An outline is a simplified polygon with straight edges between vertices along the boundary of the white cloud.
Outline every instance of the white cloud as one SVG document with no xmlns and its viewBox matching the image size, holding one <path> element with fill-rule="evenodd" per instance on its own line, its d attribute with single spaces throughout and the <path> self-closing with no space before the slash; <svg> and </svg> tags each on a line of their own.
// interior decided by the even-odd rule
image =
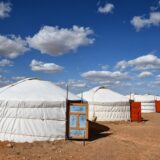
<svg viewBox="0 0 160 160">
<path fill-rule="evenodd" d="M 3 59 L 1 60 L 0 61 L 0 67 L 9 66 L 13 66 L 13 62 L 7 59 Z"/>
<path fill-rule="evenodd" d="M 127 61 L 123 60 L 119 62 L 116 64 L 116 68 L 124 69 L 128 67 L 134 67 L 135 70 L 141 70 L 156 69 L 160 69 L 160 58 L 159 58 L 156 56 L 152 54 L 146 54 L 148 55 L 144 55 L 132 60 Z"/>
<path fill-rule="evenodd" d="M 158 80 L 157 80 L 152 84 L 159 86 L 160 86 L 160 81 Z"/>
<path fill-rule="evenodd" d="M 25 76 L 15 76 L 17 77 L 12 77 L 13 80 L 18 81 L 22 80 L 26 78 Z"/>
<path fill-rule="evenodd" d="M 67 82 L 63 81 L 58 81 L 60 82 L 56 82 L 55 84 L 64 88 L 65 87 L 67 87 Z"/>
<path fill-rule="evenodd" d="M 147 71 L 145 71 L 141 72 L 138 76 L 140 78 L 144 78 L 149 77 L 153 75 L 151 72 Z"/>
<path fill-rule="evenodd" d="M 155 78 L 155 82 L 160 82 L 160 75 L 157 75 Z"/>
<path fill-rule="evenodd" d="M 160 25 L 160 12 L 151 12 L 149 16 L 149 18 L 146 18 L 142 16 L 134 16 L 132 20 L 131 19 L 131 24 L 135 27 L 136 31 L 140 31 L 141 29 L 145 27 L 158 26 Z"/>
<path fill-rule="evenodd" d="M 119 61 L 116 65 L 116 68 L 124 69 L 128 66 L 128 62 L 125 60 L 121 60 L 123 61 Z"/>
<path fill-rule="evenodd" d="M 33 59 L 30 65 L 30 66 L 33 72 L 34 71 L 39 71 L 48 73 L 52 73 L 59 72 L 63 71 L 64 68 L 60 66 L 55 64 L 56 63 L 45 63 L 41 61 L 38 61 Z"/>
<path fill-rule="evenodd" d="M 77 88 L 83 88 L 87 86 L 87 85 L 84 81 L 80 80 L 69 80 L 67 81 L 60 81 L 56 83 L 58 85 L 62 87 L 66 87 L 67 85 L 72 88 L 76 89 Z"/>
<path fill-rule="evenodd" d="M 114 8 L 115 8 L 113 4 L 110 3 L 106 3 L 103 7 L 101 5 L 98 9 L 98 12 L 101 13 L 106 13 L 104 14 L 112 13 Z"/>
<path fill-rule="evenodd" d="M 118 85 L 122 82 L 119 81 L 111 80 L 107 80 L 103 81 L 98 81 L 98 84 L 96 85 L 103 85 L 107 86 Z"/>
<path fill-rule="evenodd" d="M 96 80 L 107 80 L 105 79 L 110 80 L 119 80 L 128 79 L 127 73 L 123 73 L 119 71 L 112 72 L 108 71 L 87 71 L 89 72 L 82 73 L 81 76 L 87 79 Z"/>
<path fill-rule="evenodd" d="M 102 65 L 101 68 L 103 70 L 107 70 L 109 67 L 109 65 Z"/>
<path fill-rule="evenodd" d="M 25 41 L 20 38 L 22 37 L 15 37 L 14 35 L 8 36 L 4 36 L 0 35 L 0 56 L 2 56 L 10 58 L 14 58 L 20 55 L 24 54 L 24 52 L 25 52 L 29 49 L 26 47 L 26 43 Z"/>
<path fill-rule="evenodd" d="M 160 75 L 157 75 L 156 78 L 160 80 Z"/>
<path fill-rule="evenodd" d="M 5 19 L 3 18 L 9 17 L 9 13 L 11 12 L 12 8 L 11 7 L 11 3 L 7 2 L 6 3 L 2 1 L 1 3 L 0 1 L 0 19 Z"/>
<path fill-rule="evenodd" d="M 160 83 L 160 75 L 157 75 L 155 78 L 155 80 L 153 82 L 154 85 L 158 85 L 159 87 Z"/>
<path fill-rule="evenodd" d="M 160 1 L 157 1 L 159 2 L 155 5 L 150 7 L 151 12 L 152 11 L 155 11 L 159 9 L 160 5 Z"/>
<path fill-rule="evenodd" d="M 7 85 L 11 83 L 12 82 L 4 77 L 5 76 L 0 75 L 0 87 L 6 86 Z"/>
<path fill-rule="evenodd" d="M 44 53 L 55 56 L 62 55 L 66 53 L 71 51 L 75 51 L 78 47 L 83 46 L 85 46 L 93 43 L 95 39 L 87 37 L 92 34 L 93 34 L 93 32 L 90 28 L 86 28 L 82 27 L 74 26 L 73 27 L 69 29 L 65 28 L 54 27 L 50 26 L 44 26 L 39 32 L 32 37 L 27 37 L 27 40 L 30 46 L 31 47 L 35 49 L 40 50 L 40 52 L 44 54 Z"/>
<path fill-rule="evenodd" d="M 82 88 L 86 87 L 86 83 L 80 80 L 69 80 L 68 82 L 69 86 L 77 88 Z"/>
</svg>

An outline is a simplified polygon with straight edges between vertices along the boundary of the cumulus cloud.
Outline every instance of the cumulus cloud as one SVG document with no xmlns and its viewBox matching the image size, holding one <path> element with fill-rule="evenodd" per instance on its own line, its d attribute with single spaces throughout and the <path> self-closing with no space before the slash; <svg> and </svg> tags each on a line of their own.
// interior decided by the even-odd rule
<svg viewBox="0 0 160 160">
<path fill-rule="evenodd" d="M 9 17 L 9 13 L 11 12 L 12 8 L 11 7 L 11 3 L 7 2 L 6 3 L 2 1 L 1 3 L 0 1 L 0 19 L 5 19 L 3 18 Z"/>
<path fill-rule="evenodd" d="M 9 36 L 4 36 L 0 35 L 0 56 L 2 56 L 10 58 L 15 58 L 20 55 L 24 54 L 24 52 L 28 51 L 28 48 L 26 47 L 26 43 L 25 41 L 20 38 L 22 37 L 17 37 L 13 35 Z"/>
<path fill-rule="evenodd" d="M 132 20 L 131 19 L 131 24 L 135 27 L 136 31 L 140 31 L 141 29 L 145 27 L 158 26 L 160 25 L 160 12 L 151 12 L 148 18 L 146 18 L 143 16 L 134 16 Z"/>
<path fill-rule="evenodd" d="M 52 73 L 59 72 L 63 71 L 64 68 L 60 66 L 55 64 L 56 63 L 45 63 L 41 61 L 36 61 L 38 60 L 33 59 L 31 62 L 30 66 L 33 72 L 34 71 L 39 71 L 48 73 Z"/>
<path fill-rule="evenodd" d="M 141 70 L 156 69 L 160 69 L 160 58 L 159 58 L 156 56 L 152 54 L 146 54 L 148 55 L 144 55 L 132 60 L 127 61 L 123 60 L 119 62 L 116 64 L 116 68 L 124 69 L 128 67 L 134 67 L 136 71 L 137 70 Z"/>
<path fill-rule="evenodd" d="M 141 72 L 138 76 L 140 78 L 144 78 L 149 77 L 153 75 L 151 72 L 147 71 L 145 71 Z"/>
<path fill-rule="evenodd" d="M 3 59 L 1 60 L 0 61 L 0 67 L 9 66 L 13 66 L 13 62 L 7 59 Z"/>
<path fill-rule="evenodd" d="M 115 8 L 113 4 L 109 3 L 107 3 L 103 6 L 101 6 L 98 8 L 98 12 L 100 13 L 109 14 L 107 13 L 112 13 L 114 8 Z"/>
<path fill-rule="evenodd" d="M 32 37 L 27 37 L 27 41 L 31 47 L 35 49 L 40 50 L 40 52 L 44 54 L 44 53 L 55 56 L 62 55 L 66 53 L 71 51 L 75 51 L 78 47 L 83 46 L 85 46 L 94 43 L 94 39 L 93 38 L 89 38 L 88 36 L 93 34 L 93 31 L 89 28 L 74 26 L 73 27 L 69 29 L 65 28 L 54 27 L 50 26 L 43 26 L 45 27 L 41 28 L 39 32 Z"/>
<path fill-rule="evenodd" d="M 110 80 L 119 80 L 128 79 L 129 77 L 128 78 L 127 73 L 123 73 L 119 71 L 112 72 L 110 71 L 87 71 L 89 72 L 85 72 L 81 74 L 81 76 L 87 79 L 96 80 L 107 80 L 105 79 Z"/>
</svg>

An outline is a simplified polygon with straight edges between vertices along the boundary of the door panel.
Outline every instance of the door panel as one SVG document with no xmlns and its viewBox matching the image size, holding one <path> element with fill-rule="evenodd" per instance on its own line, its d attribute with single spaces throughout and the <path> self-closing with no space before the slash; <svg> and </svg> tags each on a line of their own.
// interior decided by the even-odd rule
<svg viewBox="0 0 160 160">
<path fill-rule="evenodd" d="M 156 100 L 155 103 L 156 108 L 156 112 L 160 112 L 160 101 Z"/>
<path fill-rule="evenodd" d="M 67 118 L 68 116 L 68 123 L 69 121 L 68 125 L 66 125 L 68 132 L 67 138 L 68 137 L 70 139 L 88 139 L 88 104 L 80 103 L 69 103 L 67 111 L 68 115 Z"/>
<path fill-rule="evenodd" d="M 131 121 L 141 121 L 141 103 L 139 102 L 131 102 L 130 108 L 131 106 L 130 110 L 131 114 L 130 112 L 131 117 Z"/>
</svg>

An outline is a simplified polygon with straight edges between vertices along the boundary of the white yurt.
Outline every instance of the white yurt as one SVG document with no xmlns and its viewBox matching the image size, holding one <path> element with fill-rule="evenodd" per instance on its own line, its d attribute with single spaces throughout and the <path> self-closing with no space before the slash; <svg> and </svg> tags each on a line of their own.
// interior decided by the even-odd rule
<svg viewBox="0 0 160 160">
<path fill-rule="evenodd" d="M 141 111 L 142 113 L 146 113 L 155 112 L 155 98 L 157 98 L 153 95 L 146 94 L 142 95 L 138 94 L 131 94 L 127 96 L 128 98 L 135 101 L 136 102 L 141 102 Z"/>
<path fill-rule="evenodd" d="M 160 96 L 158 95 L 155 96 L 155 100 L 156 100 L 160 101 Z"/>
<path fill-rule="evenodd" d="M 66 94 L 67 96 L 66 90 L 63 89 L 48 81 L 44 81 L 34 78 L 29 78 L 7 86 L 0 89 L 0 141 L 28 142 L 51 140 L 49 141 L 63 139 L 65 138 L 66 120 Z M 68 96 L 70 100 L 76 100 L 79 98 L 75 95 L 69 93 Z"/>
<path fill-rule="evenodd" d="M 129 99 L 126 97 L 105 87 L 96 87 L 92 89 L 83 93 L 82 95 L 80 94 L 78 95 L 79 97 L 82 96 L 83 99 L 89 102 L 89 119 L 92 120 L 96 118 L 97 121 L 119 121 L 126 120 L 124 121 L 130 120 L 130 106 Z"/>
</svg>

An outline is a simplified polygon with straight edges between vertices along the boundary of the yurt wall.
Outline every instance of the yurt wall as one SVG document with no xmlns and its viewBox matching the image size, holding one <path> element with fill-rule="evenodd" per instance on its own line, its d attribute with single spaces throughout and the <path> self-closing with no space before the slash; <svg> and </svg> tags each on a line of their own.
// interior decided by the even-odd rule
<svg viewBox="0 0 160 160">
<path fill-rule="evenodd" d="M 131 95 L 126 96 L 129 98 L 130 98 L 130 99 L 135 101 L 136 102 L 141 102 L 141 109 L 142 113 L 146 113 L 155 112 L 155 96 L 153 95 L 144 94 L 144 95 L 135 94 L 131 94 Z"/>
<path fill-rule="evenodd" d="M 105 121 L 115 121 L 130 120 L 130 106 L 129 99 L 122 95 L 106 88 L 104 87 L 96 87 L 92 89 L 83 93 L 83 99 L 87 100 L 89 104 L 89 118 L 90 120 Z M 79 96 L 81 95 L 80 93 Z"/>
<path fill-rule="evenodd" d="M 0 140 L 3 141 L 26 142 L 40 141 L 49 140 L 56 140 L 65 138 L 66 123 L 66 91 L 50 82 L 36 79 L 25 79 L 14 84 L 4 87 L 0 89 Z M 69 92 L 68 96 L 70 100 L 76 100 L 79 98 Z"/>
</svg>

